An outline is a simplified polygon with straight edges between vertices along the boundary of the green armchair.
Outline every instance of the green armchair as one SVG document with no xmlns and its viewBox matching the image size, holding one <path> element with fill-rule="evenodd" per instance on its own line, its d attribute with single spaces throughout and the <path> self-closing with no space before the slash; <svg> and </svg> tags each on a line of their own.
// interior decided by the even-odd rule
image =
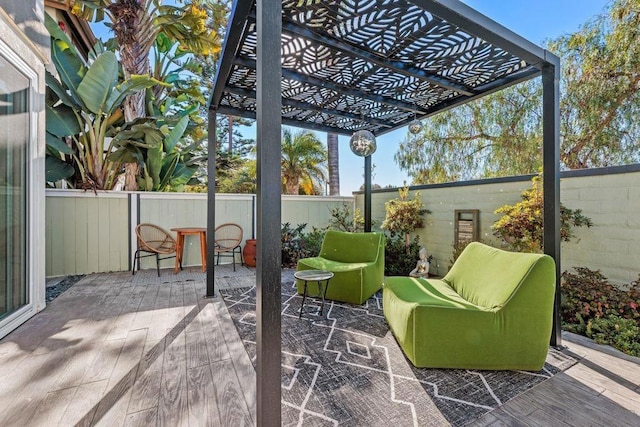
<svg viewBox="0 0 640 427">
<path fill-rule="evenodd" d="M 408 358 L 417 367 L 501 370 L 511 369 L 537 371 L 542 368 L 547 355 L 551 333 L 555 287 L 555 262 L 548 255 L 514 253 L 493 248 L 476 242 L 468 245 L 443 280 L 429 280 L 405 277 L 388 277 L 383 288 L 383 311 L 391 330 Z"/>
<path fill-rule="evenodd" d="M 326 296 L 327 299 L 355 304 L 362 304 L 383 286 L 384 274 L 384 235 L 380 233 L 352 233 L 328 230 L 324 238 L 319 256 L 310 258 L 300 259 L 297 264 L 297 271 L 314 269 L 332 271 L 334 275 L 329 284 Z M 317 284 L 310 282 L 308 292 L 312 295 L 317 292 Z M 302 294 L 304 289 L 303 282 L 297 280 L 297 293 Z"/>
</svg>

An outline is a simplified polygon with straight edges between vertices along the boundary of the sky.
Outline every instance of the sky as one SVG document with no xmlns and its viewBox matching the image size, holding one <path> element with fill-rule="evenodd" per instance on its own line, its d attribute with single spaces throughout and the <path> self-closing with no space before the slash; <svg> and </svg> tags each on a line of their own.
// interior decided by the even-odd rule
<svg viewBox="0 0 640 427">
<path fill-rule="evenodd" d="M 523 1 L 501 0 L 461 0 L 466 4 L 495 21 L 541 47 L 545 40 L 556 38 L 564 34 L 575 32 L 583 24 L 596 15 L 602 13 L 609 0 L 535 0 Z M 398 166 L 393 159 L 399 144 L 407 135 L 406 127 L 377 137 L 377 151 L 371 156 L 374 165 L 373 183 L 385 187 L 390 185 L 396 187 L 411 183 L 410 179 Z M 364 183 L 363 172 L 364 160 L 352 154 L 349 148 L 349 137 L 340 135 L 339 140 L 340 182 L 340 194 L 348 197 Z M 246 138 L 256 138 L 256 129 L 253 125 L 240 130 Z M 104 39 L 108 38 L 108 34 L 94 24 L 95 33 Z M 318 138 L 326 145 L 326 133 L 315 132 Z"/>
</svg>

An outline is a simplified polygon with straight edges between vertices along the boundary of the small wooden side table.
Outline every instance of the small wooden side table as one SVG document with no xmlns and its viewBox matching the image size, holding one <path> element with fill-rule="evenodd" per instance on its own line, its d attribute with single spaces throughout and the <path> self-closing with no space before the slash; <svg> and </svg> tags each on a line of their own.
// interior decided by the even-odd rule
<svg viewBox="0 0 640 427">
<path fill-rule="evenodd" d="M 184 240 L 186 235 L 200 235 L 200 245 L 202 264 L 202 271 L 206 273 L 206 258 L 207 254 L 206 237 L 206 228 L 202 227 L 179 227 L 177 228 L 171 228 L 171 230 L 176 232 L 176 241 L 177 245 L 176 250 L 176 255 L 174 273 L 178 273 L 178 271 L 182 269 L 182 265 L 184 246 Z"/>
</svg>

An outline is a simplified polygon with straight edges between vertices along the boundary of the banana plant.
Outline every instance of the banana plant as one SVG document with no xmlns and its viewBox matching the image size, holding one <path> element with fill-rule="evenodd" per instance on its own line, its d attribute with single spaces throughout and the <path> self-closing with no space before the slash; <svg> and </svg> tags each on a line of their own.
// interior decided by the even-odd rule
<svg viewBox="0 0 640 427">
<path fill-rule="evenodd" d="M 58 26 L 56 22 L 47 15 L 45 23 L 52 37 L 51 54 L 58 76 L 47 73 L 46 80 L 49 91 L 47 98 L 47 139 L 49 152 L 59 154 L 50 156 L 61 161 L 63 156 L 71 156 L 78 172 L 82 187 L 97 189 L 112 189 L 121 171 L 124 163 L 140 161 L 130 144 L 118 144 L 116 137 L 115 126 L 123 122 L 123 114 L 121 106 L 127 96 L 157 85 L 167 84 L 144 75 L 133 75 L 125 80 L 121 78 L 120 66 L 115 54 L 110 51 L 95 52 L 95 57 L 89 65 L 85 64 L 67 36 Z M 144 148 L 151 148 L 156 141 L 151 140 L 144 143 Z M 129 152 L 129 155 L 115 154 L 121 151 Z M 71 141 L 71 147 L 65 144 L 66 139 Z M 58 162 L 51 160 L 52 165 Z"/>
<path fill-rule="evenodd" d="M 178 143 L 184 135 L 189 123 L 189 115 L 184 115 L 175 122 L 175 118 L 164 118 L 157 120 L 153 118 L 136 119 L 120 129 L 114 137 L 113 142 L 116 147 L 130 147 L 130 150 L 116 150 L 108 156 L 111 161 L 130 161 L 134 159 L 139 160 L 142 167 L 142 176 L 138 178 L 138 189 L 149 191 L 161 191 L 169 189 L 180 190 L 183 185 L 187 184 L 198 168 L 197 161 L 188 154 L 182 154 L 178 148 Z M 192 150 L 188 147 L 183 151 L 188 153 Z"/>
</svg>

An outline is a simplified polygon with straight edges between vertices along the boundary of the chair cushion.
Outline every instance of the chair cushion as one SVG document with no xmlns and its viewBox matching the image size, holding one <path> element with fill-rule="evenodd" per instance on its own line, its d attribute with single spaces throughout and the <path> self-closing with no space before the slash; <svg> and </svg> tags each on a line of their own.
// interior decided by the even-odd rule
<svg viewBox="0 0 640 427">
<path fill-rule="evenodd" d="M 328 230 L 325 235 L 319 256 L 328 259 L 340 262 L 351 263 L 376 262 L 379 253 L 379 249 L 383 235 L 379 233 L 351 233 L 332 230 Z"/>
<path fill-rule="evenodd" d="M 443 279 L 458 294 L 465 300 L 475 305 L 492 309 L 503 307 L 509 299 L 527 277 L 538 261 L 546 256 L 539 254 L 528 254 L 508 252 L 475 242 L 472 242 L 466 247 L 449 272 Z"/>
</svg>

